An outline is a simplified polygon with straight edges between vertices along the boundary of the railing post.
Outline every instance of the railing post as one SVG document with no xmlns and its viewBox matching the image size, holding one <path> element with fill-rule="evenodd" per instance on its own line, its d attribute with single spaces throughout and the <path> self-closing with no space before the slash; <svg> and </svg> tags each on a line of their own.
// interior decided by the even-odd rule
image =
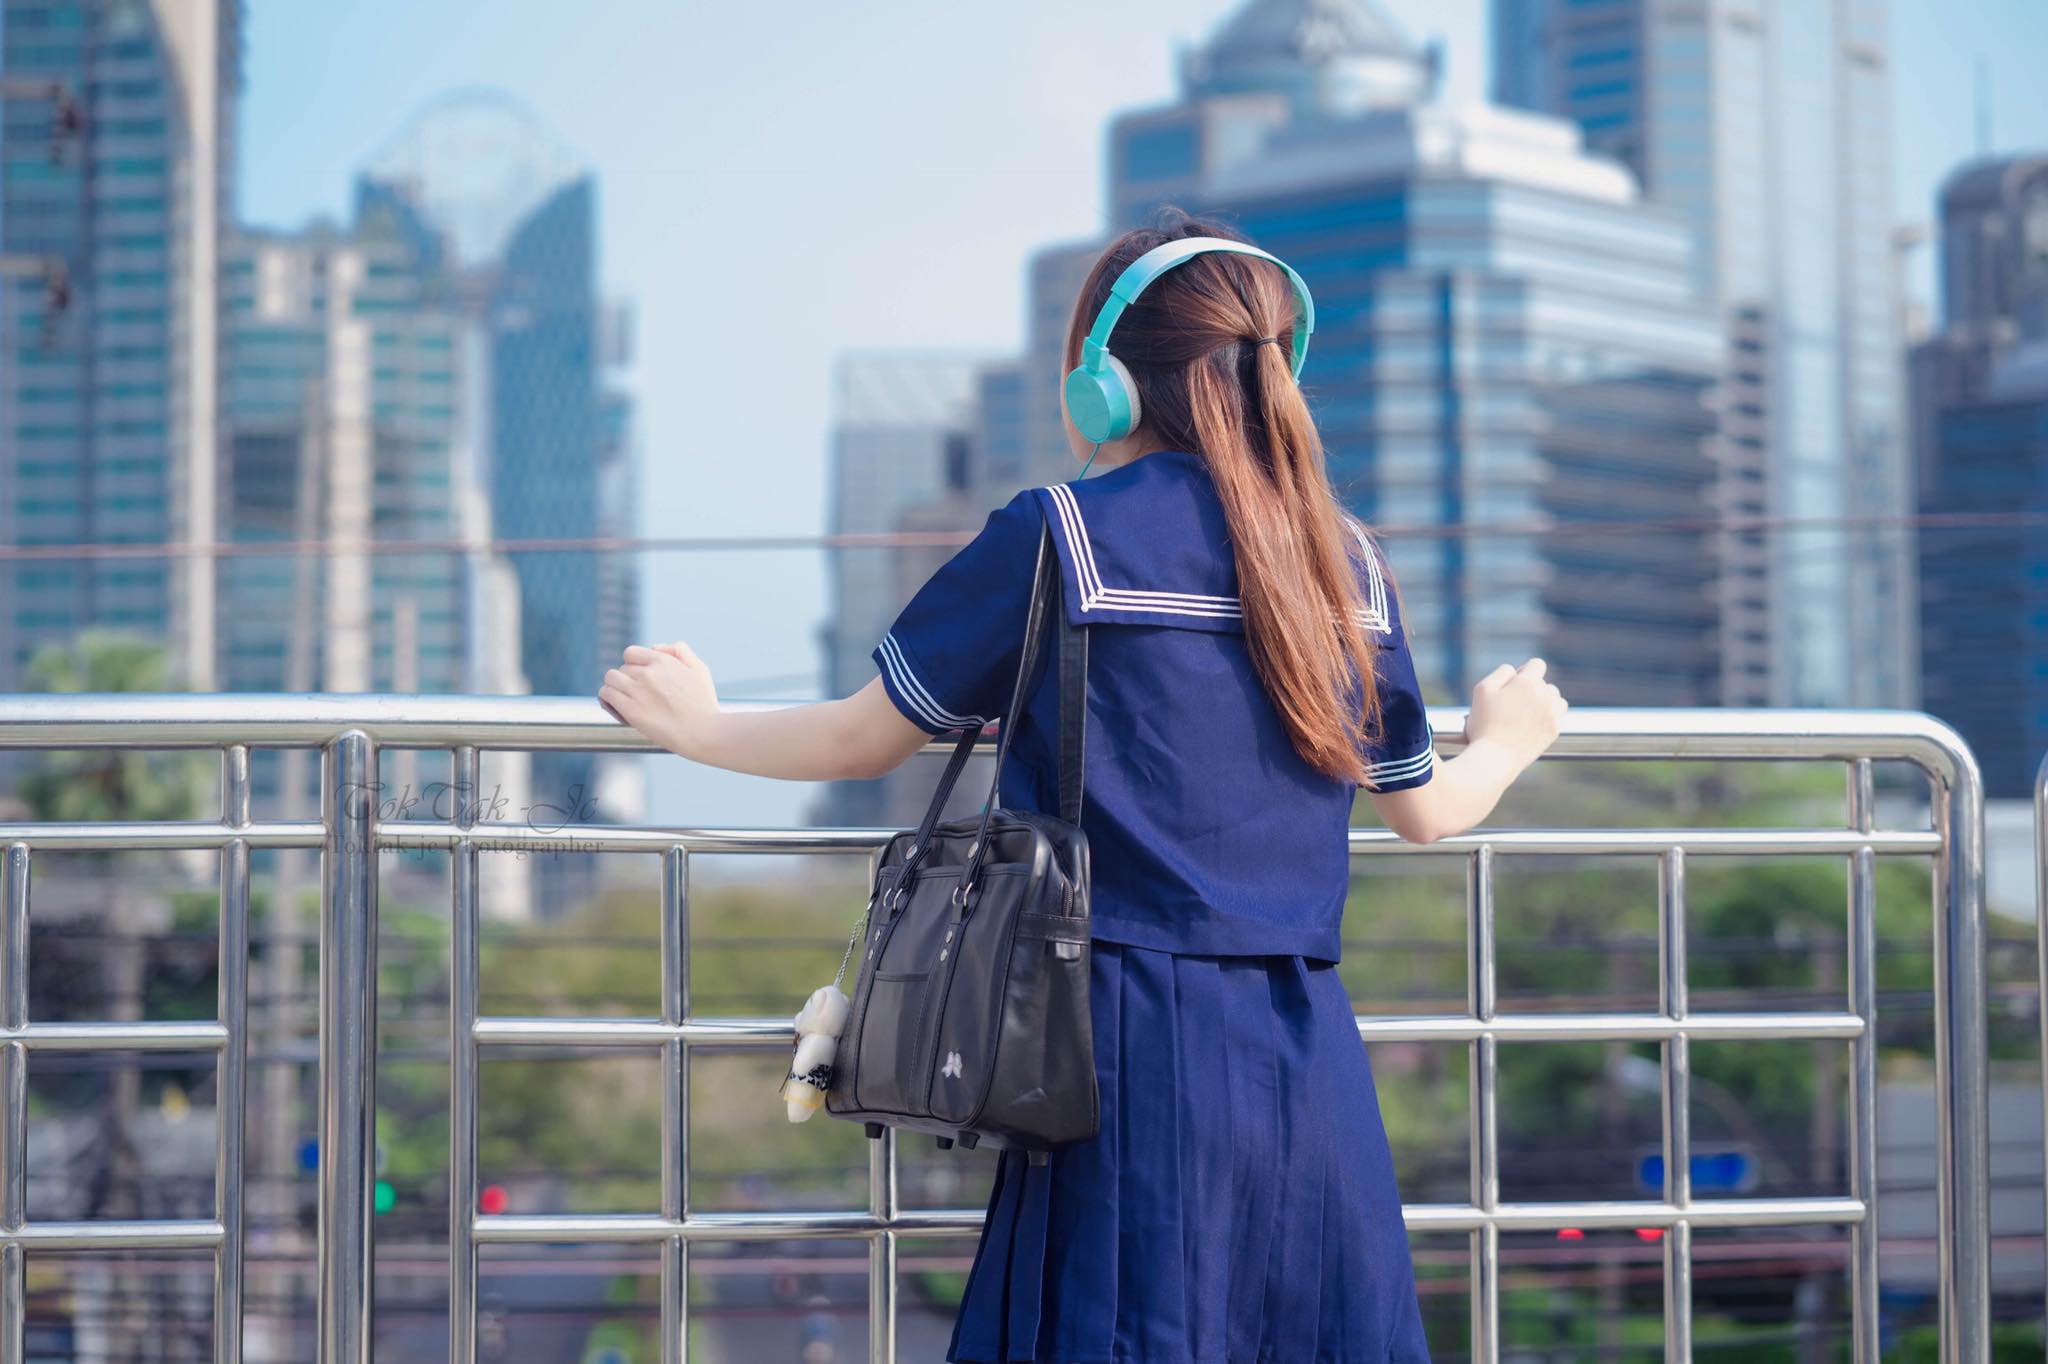
<svg viewBox="0 0 2048 1364">
<path fill-rule="evenodd" d="M 1846 941 L 1849 1010 L 1862 1020 L 1862 1030 L 1852 1043 L 1848 1077 L 1848 1193 L 1865 1207 L 1862 1219 L 1851 1228 L 1851 1267 L 1852 1359 L 1855 1364 L 1877 1364 L 1880 1340 L 1879 1218 L 1877 1172 L 1875 909 L 1876 891 L 1875 852 L 1867 844 L 1850 854 Z M 1871 760 L 1858 758 L 1849 763 L 1848 808 L 1850 826 L 1863 834 L 1875 831 L 1875 802 Z"/>
<path fill-rule="evenodd" d="M 1489 1215 L 1498 1209 L 1499 1196 L 1498 1083 L 1498 1037 L 1482 1032 L 1468 1044 L 1469 1139 L 1469 1194 L 1474 1207 Z M 1467 863 L 1468 945 L 1468 1011 L 1477 1024 L 1490 1025 L 1496 1017 L 1498 978 L 1493 846 L 1483 844 L 1473 850 Z M 1469 1233 L 1472 1282 L 1470 1301 L 1471 1358 L 1478 1364 L 1498 1364 L 1500 1353 L 1500 1250 L 1498 1225 L 1490 1219 Z"/>
<path fill-rule="evenodd" d="M 0 1122 L 0 1228 L 10 1239 L 0 1250 L 0 1360 L 6 1364 L 23 1364 L 26 1347 L 26 1296 L 25 1249 L 16 1238 L 26 1225 L 27 1151 L 27 1047 L 21 1040 L 10 1040 L 0 1050 L 0 1105 L 4 1105 L 4 1122 Z M 4 871 L 0 871 L 0 1024 L 20 1038 L 28 1025 L 29 917 L 30 847 L 16 842 L 4 848 Z"/>
<path fill-rule="evenodd" d="M 377 891 L 375 834 L 379 800 L 377 750 L 369 735 L 353 728 L 327 743 L 323 756 L 322 821 L 324 829 L 320 958 L 320 1101 L 317 1364 L 372 1364 L 372 1220 L 374 1209 Z"/>
<path fill-rule="evenodd" d="M 1691 1210 L 1691 1063 L 1688 1034 L 1682 1028 L 1688 1016 L 1687 918 L 1685 850 L 1681 846 L 1667 849 L 1658 860 L 1660 1014 L 1680 1026 L 1660 1047 L 1663 1163 L 1662 1197 L 1682 1214 Z M 1693 1364 L 1692 1280 L 1693 1276 L 1692 1222 L 1680 1215 L 1664 1235 L 1665 1364 Z"/>
<path fill-rule="evenodd" d="M 241 1364 L 243 1357 L 245 1254 L 245 1135 L 247 1086 L 250 847 L 247 838 L 235 838 L 222 847 L 219 869 L 217 1012 L 226 1037 L 217 1063 L 215 1216 L 223 1228 L 215 1263 L 215 1364 Z M 250 751 L 245 744 L 232 744 L 222 750 L 222 816 L 229 828 L 246 829 L 251 821 Z"/>
<path fill-rule="evenodd" d="M 661 1044 L 662 1112 L 661 1219 L 678 1229 L 689 1218 L 689 1090 L 691 1073 L 689 1048 L 679 1033 Z M 674 846 L 662 854 L 660 907 L 661 977 L 661 1022 L 679 1029 L 691 1016 L 689 946 L 689 854 L 683 846 Z M 664 1237 L 661 1254 L 661 1364 L 687 1364 L 690 1317 L 687 1290 L 689 1242 L 679 1229 Z"/>
<path fill-rule="evenodd" d="M 2044 755 L 2036 771 L 2034 791 L 2034 830 L 2036 871 L 2037 1012 L 2041 1033 L 2044 1174 L 2048 1174 L 2048 753 Z M 2044 1298 L 2044 1341 L 2048 1341 L 2048 1298 Z M 2044 1181 L 2044 1214 L 2048 1214 L 2048 1181 Z M 2044 1260 L 2044 1271 L 2048 1271 L 2048 1260 Z"/>
<path fill-rule="evenodd" d="M 901 1213 L 897 1128 L 885 1127 L 879 1139 L 867 1142 L 869 1159 L 870 1214 L 884 1225 L 869 1241 L 869 1364 L 897 1364 L 897 1317 L 899 1261 L 898 1232 L 893 1228 Z M 874 885 L 879 862 L 879 850 L 869 856 L 868 885 Z"/>
<path fill-rule="evenodd" d="M 1946 769 L 1932 772 L 1934 826 L 1943 836 L 1935 872 L 1934 978 L 1936 1098 L 1938 1115 L 1937 1244 L 1941 1357 L 1946 1364 L 1988 1364 L 1990 1345 L 1989 1185 L 1987 1009 L 1983 923 L 1984 829 L 1982 780 L 1975 758 L 1959 739 L 1946 747 Z"/>
<path fill-rule="evenodd" d="M 480 1004 L 480 851 L 472 838 L 464 836 L 457 839 L 451 858 L 452 894 L 450 957 L 450 1252 L 450 1364 L 475 1364 L 477 1353 L 477 1304 L 479 1265 L 474 1225 L 479 1211 L 478 1139 L 479 1059 L 475 1031 Z M 480 787 L 480 751 L 472 744 L 455 748 L 452 761 L 456 805 L 452 821 L 465 835 L 475 827 Z"/>
</svg>

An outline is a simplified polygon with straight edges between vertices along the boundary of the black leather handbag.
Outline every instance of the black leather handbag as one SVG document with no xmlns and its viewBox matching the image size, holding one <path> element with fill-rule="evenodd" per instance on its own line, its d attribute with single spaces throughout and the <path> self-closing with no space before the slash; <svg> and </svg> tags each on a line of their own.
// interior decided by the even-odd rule
<svg viewBox="0 0 2048 1364">
<path fill-rule="evenodd" d="M 1061 568 L 1048 525 L 1042 535 L 1016 682 L 1002 723 L 988 799 L 980 815 L 941 823 L 938 818 L 978 738 L 979 728 L 963 730 L 918 828 L 895 835 L 884 848 L 856 943 L 864 946 L 824 1106 L 833 1116 L 864 1122 L 870 1139 L 892 1126 L 934 1135 L 939 1147 L 987 1145 L 1026 1150 L 1032 1163 L 1043 1164 L 1053 1146 L 1094 1137 L 1100 1117 L 1090 1009 L 1089 856 L 1081 819 L 1087 630 L 1068 621 L 1060 596 Z M 1051 617 L 1059 632 L 1058 815 L 997 807 L 1000 775 Z"/>
</svg>

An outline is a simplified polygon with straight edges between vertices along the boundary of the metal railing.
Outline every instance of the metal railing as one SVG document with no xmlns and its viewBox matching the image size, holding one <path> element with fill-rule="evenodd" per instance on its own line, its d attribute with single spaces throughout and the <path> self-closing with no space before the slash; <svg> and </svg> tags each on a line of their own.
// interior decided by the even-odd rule
<svg viewBox="0 0 2048 1364">
<path fill-rule="evenodd" d="M 215 1360 L 241 1359 L 243 1097 L 246 1073 L 249 850 L 321 849 L 317 1358 L 320 1364 L 370 1364 L 378 851 L 437 848 L 452 851 L 450 1355 L 465 1364 L 476 1355 L 478 1246 L 488 1243 L 635 1243 L 660 1247 L 662 1360 L 681 1364 L 688 1335 L 687 1267 L 691 1242 L 846 1237 L 868 1241 L 870 1359 L 895 1360 L 899 1239 L 976 1233 L 982 1209 L 907 1210 L 899 1200 L 896 1133 L 869 1144 L 869 1206 L 859 1211 L 708 1212 L 691 1207 L 687 1099 L 694 1050 L 788 1047 L 788 1018 L 696 1018 L 690 1002 L 689 864 L 694 853 L 877 853 L 886 831 L 565 826 L 550 841 L 581 850 L 659 855 L 662 910 L 660 1016 L 645 1019 L 481 1017 L 478 854 L 531 841 L 531 829 L 474 819 L 480 756 L 485 749 L 651 751 L 647 743 L 586 699 L 437 696 L 66 695 L 0 697 L 0 748 L 211 748 L 221 752 L 224 800 L 218 821 L 0 824 L 5 873 L 0 930 L 0 1364 L 23 1359 L 27 1251 L 210 1247 L 216 1280 Z M 1843 828 L 1488 829 L 1418 847 L 1378 829 L 1352 831 L 1353 854 L 1463 858 L 1470 929 L 1466 1014 L 1359 1018 L 1361 1039 L 1465 1042 L 1470 1057 L 1470 1200 L 1465 1205 L 1407 1205 L 1409 1229 L 1470 1235 L 1473 1357 L 1500 1359 L 1501 1233 L 1571 1227 L 1663 1228 L 1666 1359 L 1691 1359 L 1692 1229 L 1830 1224 L 1849 1228 L 1854 1358 L 1878 1359 L 1873 915 L 1878 854 L 1932 857 L 1940 1357 L 1951 1364 L 1987 1364 L 1989 1343 L 1988 1120 L 1981 782 L 1973 756 L 1951 728 L 1920 712 L 1579 709 L 1550 753 L 1564 759 L 1798 759 L 1844 763 L 1848 817 Z M 217 849 L 221 887 L 219 1016 L 210 1023 L 37 1024 L 27 1017 L 27 930 L 34 851 L 76 849 Z M 31 1050 L 212 1049 L 221 1067 L 215 1216 L 207 1221 L 27 1222 L 25 1065 Z M 660 1208 L 641 1215 L 481 1215 L 478 1203 L 478 1068 L 483 1049 L 526 1044 L 660 1048 L 663 1092 Z M 1661 1052 L 1663 1190 L 1657 1200 L 1502 1202 L 1498 1131 L 1498 1045 L 1529 1041 L 1657 1041 Z M 1655 856 L 1658 867 L 1659 1007 L 1656 1013 L 1500 1013 L 1496 1000 L 1494 865 L 1502 854 Z M 1822 1012 L 1692 1013 L 1686 997 L 1686 868 L 1694 856 L 1838 854 L 1848 863 L 1846 1007 Z M 1690 1041 L 1794 1038 L 1848 1042 L 1849 1187 L 1842 1197 L 1693 1199 L 1690 1184 Z M 449 820 L 378 822 L 379 753 L 390 748 L 449 751 L 457 806 Z M 320 749 L 323 769 L 320 820 L 251 820 L 248 753 L 266 747 Z M 1911 762 L 1931 783 L 1931 828 L 1876 828 L 1871 776 L 1873 761 Z M 1440 707 L 1431 714 L 1442 749 L 1460 747 L 1464 713 Z"/>
</svg>

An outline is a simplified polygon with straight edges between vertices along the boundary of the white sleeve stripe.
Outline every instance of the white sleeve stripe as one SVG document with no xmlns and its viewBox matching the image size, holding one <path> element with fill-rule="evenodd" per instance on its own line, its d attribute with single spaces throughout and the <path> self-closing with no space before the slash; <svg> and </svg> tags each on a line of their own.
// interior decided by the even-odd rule
<svg viewBox="0 0 2048 1364">
<path fill-rule="evenodd" d="M 944 714 L 935 710 L 925 690 L 903 660 L 893 640 L 885 636 L 882 647 L 883 660 L 890 677 L 896 684 L 898 691 L 928 725 L 941 729 L 951 727 Z"/>
<path fill-rule="evenodd" d="M 1413 755 L 1401 759 L 1384 761 L 1367 767 L 1368 775 L 1377 778 L 1390 778 L 1416 774 L 1430 767 L 1434 752 L 1432 745 Z"/>
<path fill-rule="evenodd" d="M 884 664 L 899 690 L 929 722 L 941 728 L 959 728 L 970 725 L 986 725 L 985 717 L 956 715 L 940 705 L 911 669 L 899 643 L 890 632 L 883 637 L 881 648 Z"/>
</svg>

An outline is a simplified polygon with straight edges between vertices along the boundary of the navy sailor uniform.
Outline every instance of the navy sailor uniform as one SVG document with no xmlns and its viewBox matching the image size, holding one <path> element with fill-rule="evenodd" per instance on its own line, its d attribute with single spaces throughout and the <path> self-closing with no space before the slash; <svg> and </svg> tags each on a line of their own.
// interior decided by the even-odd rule
<svg viewBox="0 0 2048 1364">
<path fill-rule="evenodd" d="M 1091 1004 L 1102 1123 L 1095 1139 L 1054 1149 L 1043 1167 L 1001 1151 L 980 1238 L 946 1358 L 963 1364 L 1428 1364 L 1409 1248 L 1372 1072 L 1336 962 L 1350 867 L 1346 839 L 1357 787 L 1314 770 L 1297 753 L 1251 664 L 1223 507 L 1199 455 L 1161 449 L 1092 479 L 1020 491 L 912 597 L 873 652 L 889 698 L 930 734 L 1000 718 L 1015 674 L 1037 543 L 1047 519 L 1062 563 L 1067 616 L 1091 629 L 1083 824 L 1092 852 Z M 1387 565 L 1364 530 L 1349 519 L 1383 722 L 1364 752 L 1373 788 L 1401 791 L 1432 779 L 1433 739 Z M 1055 810 L 1056 671 L 1049 658 L 1031 685 L 999 786 L 1006 807 Z"/>
</svg>

